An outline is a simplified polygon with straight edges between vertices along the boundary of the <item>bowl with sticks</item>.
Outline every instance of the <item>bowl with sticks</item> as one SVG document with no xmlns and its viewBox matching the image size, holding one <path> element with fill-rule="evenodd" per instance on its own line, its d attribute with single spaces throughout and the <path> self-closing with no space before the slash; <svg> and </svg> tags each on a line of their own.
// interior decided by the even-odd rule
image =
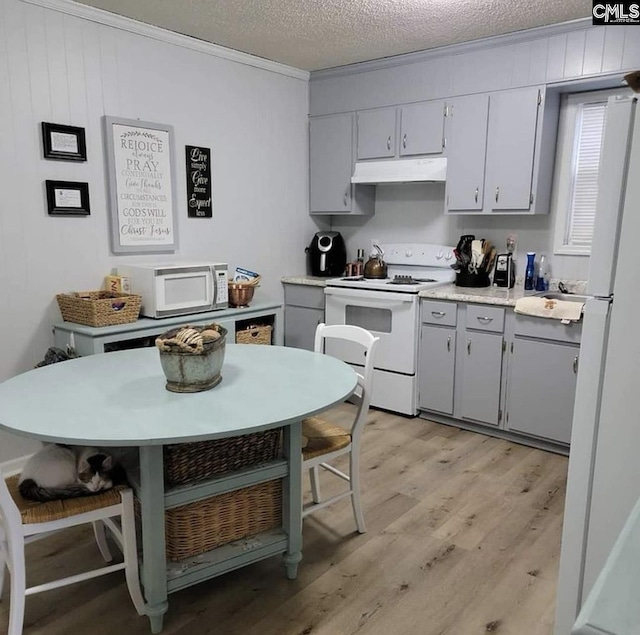
<svg viewBox="0 0 640 635">
<path fill-rule="evenodd" d="M 227 330 L 219 324 L 213 323 L 201 326 L 184 325 L 170 330 L 158 336 L 155 341 L 159 352 L 161 365 L 166 378 L 166 389 L 173 392 L 187 393 L 204 391 L 213 388 L 222 380 L 221 369 L 224 361 Z"/>
</svg>

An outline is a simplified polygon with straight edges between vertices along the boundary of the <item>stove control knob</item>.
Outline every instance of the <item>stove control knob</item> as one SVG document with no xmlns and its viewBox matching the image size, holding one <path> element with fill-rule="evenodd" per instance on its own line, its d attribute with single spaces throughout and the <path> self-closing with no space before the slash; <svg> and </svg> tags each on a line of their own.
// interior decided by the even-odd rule
<svg viewBox="0 0 640 635">
<path fill-rule="evenodd" d="M 436 255 L 436 259 L 439 260 L 441 260 L 444 256 L 444 255 L 441 249 Z"/>
<path fill-rule="evenodd" d="M 407 249 L 405 253 L 405 256 L 408 258 L 412 256 L 413 254 L 412 250 L 411 249 Z"/>
<path fill-rule="evenodd" d="M 445 256 L 445 258 L 448 262 L 453 257 L 453 253 L 451 252 L 447 252 Z"/>
</svg>

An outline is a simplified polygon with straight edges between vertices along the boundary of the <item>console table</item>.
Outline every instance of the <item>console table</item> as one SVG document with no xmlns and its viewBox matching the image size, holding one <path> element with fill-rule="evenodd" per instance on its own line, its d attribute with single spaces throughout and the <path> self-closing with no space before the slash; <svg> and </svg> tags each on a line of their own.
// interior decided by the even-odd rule
<svg viewBox="0 0 640 635">
<path fill-rule="evenodd" d="M 102 327 L 93 327 L 65 321 L 54 324 L 53 329 L 55 346 L 64 350 L 68 345 L 72 345 L 78 355 L 83 356 L 125 349 L 152 346 L 156 336 L 176 326 L 187 324 L 198 325 L 215 322 L 227 329 L 230 341 L 234 341 L 235 332 L 253 324 L 270 324 L 273 328 L 273 344 L 280 345 L 284 344 L 283 325 L 283 312 L 282 305 L 277 303 L 256 303 L 244 308 L 233 308 L 159 319 L 143 318 L 131 323 Z"/>
</svg>

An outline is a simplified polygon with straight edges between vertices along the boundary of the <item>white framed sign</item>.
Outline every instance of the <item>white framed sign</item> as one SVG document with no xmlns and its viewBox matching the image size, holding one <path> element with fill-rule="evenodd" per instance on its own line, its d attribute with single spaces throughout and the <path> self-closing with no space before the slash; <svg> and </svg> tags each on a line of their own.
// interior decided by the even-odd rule
<svg viewBox="0 0 640 635">
<path fill-rule="evenodd" d="M 174 158 L 173 126 L 105 116 L 105 135 L 107 155 L 110 208 L 111 249 L 114 254 L 125 253 L 156 253 L 173 252 L 177 247 L 177 228 L 175 218 L 175 189 L 173 175 Z"/>
</svg>

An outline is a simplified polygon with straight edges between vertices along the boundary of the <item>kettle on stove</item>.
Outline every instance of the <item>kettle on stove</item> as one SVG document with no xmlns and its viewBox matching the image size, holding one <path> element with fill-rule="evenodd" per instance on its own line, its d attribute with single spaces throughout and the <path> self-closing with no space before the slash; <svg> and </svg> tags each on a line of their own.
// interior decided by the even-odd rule
<svg viewBox="0 0 640 635">
<path fill-rule="evenodd" d="M 384 254 L 382 250 L 378 245 L 374 244 L 373 246 L 377 251 L 378 253 L 371 256 L 364 266 L 364 270 L 363 274 L 365 278 L 376 279 L 387 278 L 387 265 L 382 258 Z"/>
</svg>

